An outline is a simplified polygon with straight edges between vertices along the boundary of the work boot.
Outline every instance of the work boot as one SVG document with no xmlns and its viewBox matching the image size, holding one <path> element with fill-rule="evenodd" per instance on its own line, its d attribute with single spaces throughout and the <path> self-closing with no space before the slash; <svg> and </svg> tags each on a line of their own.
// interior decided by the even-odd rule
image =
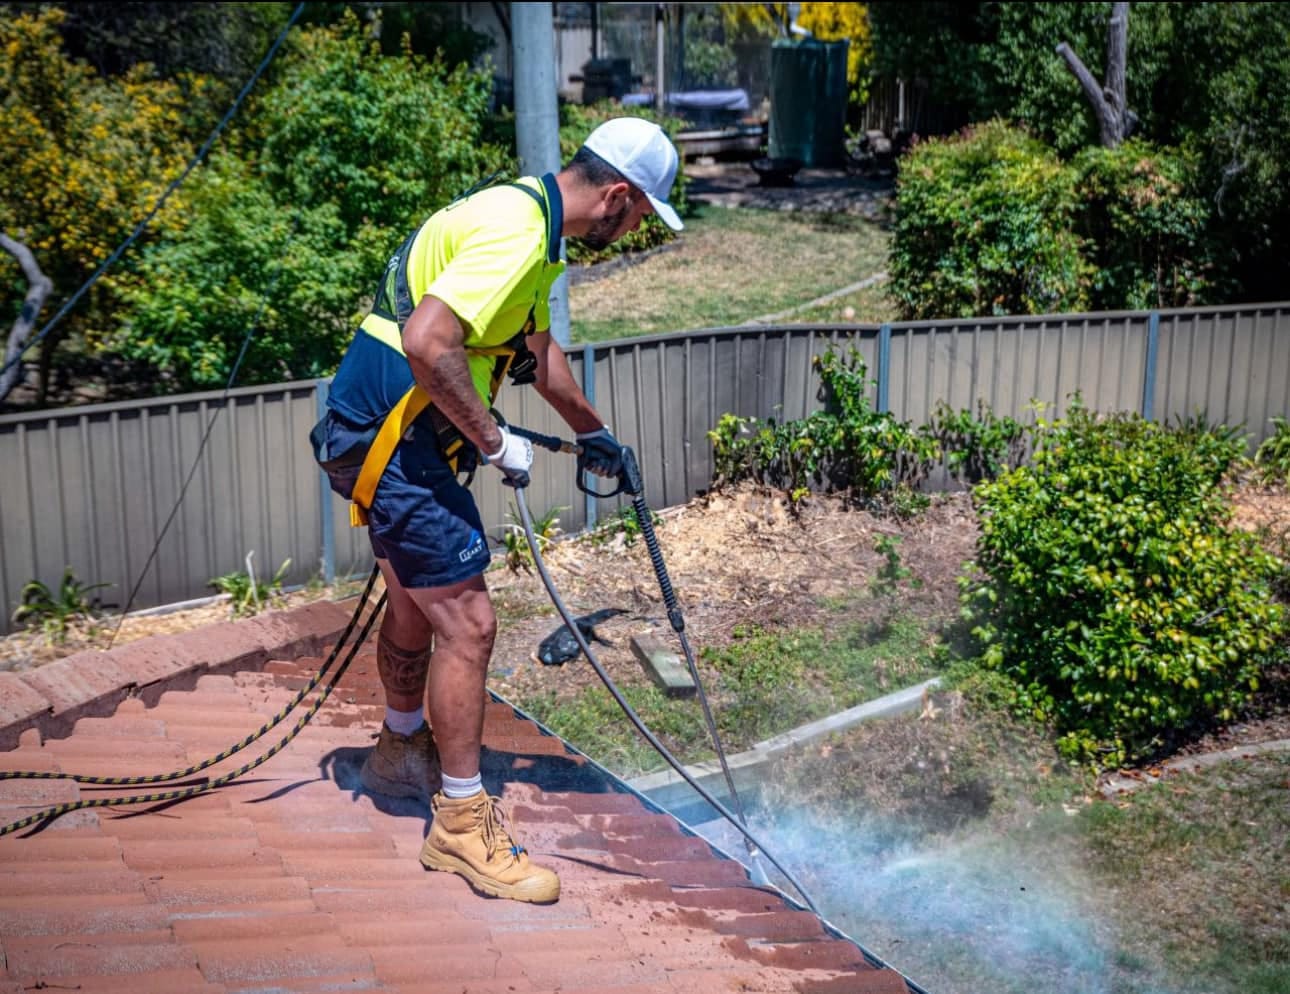
<svg viewBox="0 0 1290 994">
<path fill-rule="evenodd" d="M 360 782 L 366 791 L 387 796 L 418 798 L 429 804 L 442 785 L 439 757 L 429 726 L 425 725 L 410 735 L 396 733 L 383 723 L 377 742 L 366 759 L 360 773 Z"/>
<path fill-rule="evenodd" d="M 476 890 L 489 895 L 533 903 L 551 903 L 558 899 L 560 891 L 559 879 L 554 871 L 532 864 L 525 849 L 514 840 L 504 821 L 500 798 L 493 797 L 482 791 L 470 797 L 453 799 L 438 792 L 432 802 L 433 824 L 419 855 L 424 868 L 452 872 L 462 875 Z"/>
</svg>

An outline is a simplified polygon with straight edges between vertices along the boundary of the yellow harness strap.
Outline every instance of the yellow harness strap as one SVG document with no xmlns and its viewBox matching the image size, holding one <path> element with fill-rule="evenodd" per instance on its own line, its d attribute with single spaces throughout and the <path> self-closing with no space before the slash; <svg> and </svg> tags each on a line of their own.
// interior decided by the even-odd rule
<svg viewBox="0 0 1290 994">
<path fill-rule="evenodd" d="M 351 496 L 350 519 L 352 528 L 364 526 L 368 523 L 368 512 L 380 480 L 396 446 L 414 420 L 430 403 L 429 395 L 415 383 L 401 398 L 386 417 L 364 460 Z"/>
<path fill-rule="evenodd" d="M 432 401 L 421 385 L 414 384 L 400 399 L 385 418 L 363 462 L 351 496 L 350 521 L 352 528 L 368 525 L 368 513 L 378 485 L 397 445 L 413 422 Z M 468 353 L 490 355 L 504 358 L 493 372 L 491 393 L 495 396 L 515 354 L 514 349 L 504 347 L 468 348 Z M 455 474 L 457 467 L 457 455 L 465 443 L 462 438 L 456 437 L 443 452 L 443 456 Z"/>
</svg>

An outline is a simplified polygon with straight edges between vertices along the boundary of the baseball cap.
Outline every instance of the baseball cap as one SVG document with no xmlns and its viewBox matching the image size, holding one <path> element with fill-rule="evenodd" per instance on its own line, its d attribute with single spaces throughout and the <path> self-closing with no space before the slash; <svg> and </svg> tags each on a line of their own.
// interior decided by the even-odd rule
<svg viewBox="0 0 1290 994">
<path fill-rule="evenodd" d="M 584 142 L 585 146 L 604 160 L 644 193 L 656 213 L 671 230 L 680 231 L 684 227 L 675 210 L 667 201 L 679 163 L 678 153 L 664 131 L 656 124 L 641 118 L 623 117 L 612 119 L 598 126 Z"/>
</svg>

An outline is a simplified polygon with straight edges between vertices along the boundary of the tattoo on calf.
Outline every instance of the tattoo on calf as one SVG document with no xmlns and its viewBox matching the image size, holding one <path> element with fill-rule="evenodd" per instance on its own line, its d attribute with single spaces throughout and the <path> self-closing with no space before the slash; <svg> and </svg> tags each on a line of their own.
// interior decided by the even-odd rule
<svg viewBox="0 0 1290 994">
<path fill-rule="evenodd" d="M 382 633 L 378 636 L 377 659 L 380 678 L 388 693 L 409 696 L 422 696 L 425 688 L 431 651 L 429 646 L 422 649 L 411 650 L 399 647 Z"/>
</svg>

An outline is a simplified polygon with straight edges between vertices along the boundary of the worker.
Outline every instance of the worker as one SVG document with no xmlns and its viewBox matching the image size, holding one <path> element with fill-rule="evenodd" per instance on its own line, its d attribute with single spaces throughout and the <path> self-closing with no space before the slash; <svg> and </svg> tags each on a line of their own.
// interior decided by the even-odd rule
<svg viewBox="0 0 1290 994">
<path fill-rule="evenodd" d="M 388 261 L 370 312 L 365 316 L 333 379 L 315 444 L 334 490 L 353 502 L 357 520 L 364 521 L 388 594 L 376 651 L 386 710 L 382 729 L 359 774 L 364 788 L 377 794 L 428 799 L 434 818 L 419 858 L 425 868 L 458 873 L 482 893 L 542 904 L 559 899 L 558 875 L 531 861 L 496 799 L 482 787 L 480 764 L 487 670 L 496 631 L 496 616 L 483 575 L 490 559 L 479 509 L 457 475 L 479 461 L 500 471 L 512 486 L 527 485 L 533 446 L 491 415 L 496 393 L 506 378 L 532 384 L 576 434 L 581 449 L 576 469 L 611 478 L 621 473 L 621 446 L 574 379 L 563 351 L 550 335 L 549 289 L 563 270 L 559 239 L 571 236 L 598 250 L 634 231 L 651 212 L 676 232 L 683 224 L 668 201 L 680 158 L 663 129 L 641 118 L 620 117 L 599 125 L 560 172 L 486 187 L 433 213 Z M 404 405 L 419 398 L 429 405 L 412 418 Z M 381 452 L 380 428 L 387 424 L 387 444 Z"/>
</svg>

